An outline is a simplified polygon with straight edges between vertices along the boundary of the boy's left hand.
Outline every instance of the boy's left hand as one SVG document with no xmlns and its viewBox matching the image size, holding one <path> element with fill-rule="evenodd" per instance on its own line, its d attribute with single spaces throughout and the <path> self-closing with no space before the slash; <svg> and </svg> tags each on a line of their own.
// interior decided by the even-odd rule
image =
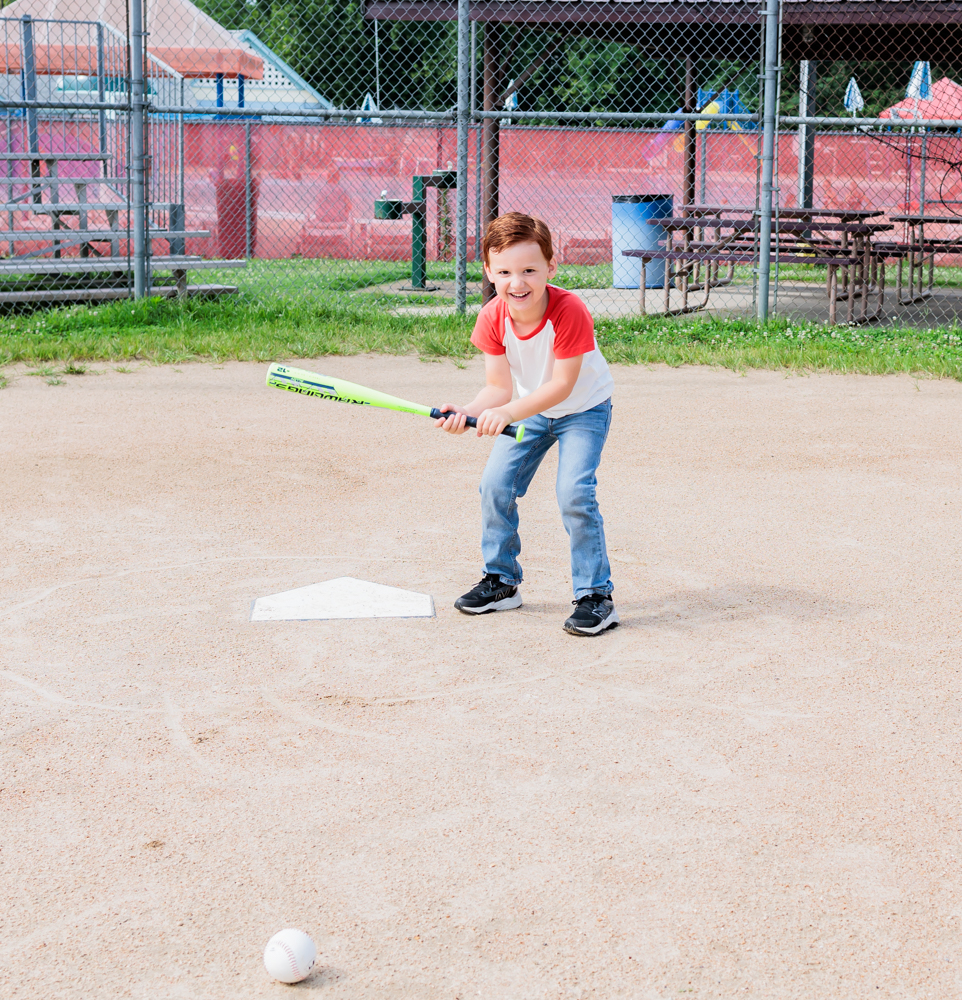
<svg viewBox="0 0 962 1000">
<path fill-rule="evenodd" d="M 498 436 L 506 426 L 512 423 L 513 419 L 508 407 L 497 407 L 483 410 L 477 419 L 477 430 L 478 436 Z"/>
</svg>

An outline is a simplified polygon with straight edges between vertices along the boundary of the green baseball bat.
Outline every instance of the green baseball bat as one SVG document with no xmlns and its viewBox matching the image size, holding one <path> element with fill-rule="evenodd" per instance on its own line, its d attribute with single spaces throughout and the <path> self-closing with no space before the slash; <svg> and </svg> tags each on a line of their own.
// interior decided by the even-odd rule
<svg viewBox="0 0 962 1000">
<path fill-rule="evenodd" d="M 439 410 L 402 399 L 351 382 L 314 373 L 309 371 L 276 364 L 271 364 L 265 382 L 269 386 L 318 398 L 364 405 L 370 405 L 439 419 L 450 415 Z M 506 426 L 501 433 L 521 442 L 525 432 L 524 424 Z M 476 427 L 477 419 L 473 417 L 466 417 L 467 427 Z"/>
</svg>

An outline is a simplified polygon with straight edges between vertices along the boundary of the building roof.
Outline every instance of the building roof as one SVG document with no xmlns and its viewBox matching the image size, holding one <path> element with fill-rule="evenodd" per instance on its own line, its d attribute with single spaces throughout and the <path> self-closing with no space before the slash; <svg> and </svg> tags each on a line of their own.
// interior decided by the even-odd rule
<svg viewBox="0 0 962 1000">
<path fill-rule="evenodd" d="M 185 77 L 210 77 L 219 74 L 229 77 L 262 78 L 264 60 L 238 46 L 231 33 L 187 0 L 146 0 L 148 51 L 157 59 Z M 20 18 L 26 15 L 38 20 L 65 21 L 101 21 L 125 36 L 127 31 L 127 0 L 15 0 L 0 12 L 3 18 Z M 64 73 L 64 56 L 56 51 L 65 48 L 51 42 L 37 45 L 38 73 Z M 69 73 L 96 73 L 96 53 L 89 51 L 91 46 L 71 44 Z M 5 45 L 6 72 L 19 72 L 19 46 Z"/>
<path fill-rule="evenodd" d="M 284 109 L 299 110 L 323 109 L 332 110 L 334 106 L 314 88 L 292 67 L 248 29 L 231 31 L 237 45 L 263 60 L 263 75 L 261 79 L 244 83 L 244 108 L 262 120 L 276 122 L 302 122 L 311 120 L 298 117 L 284 116 Z M 193 79 L 190 90 L 199 107 L 216 107 L 222 99 L 225 107 L 239 107 L 240 89 L 219 88 L 213 78 Z"/>
<path fill-rule="evenodd" d="M 326 109 L 333 109 L 334 105 L 306 81 L 299 73 L 252 32 L 247 29 L 231 32 L 240 45 L 264 61 L 264 73 L 260 87 L 289 88 L 301 94 L 305 107 L 315 103 Z"/>
</svg>

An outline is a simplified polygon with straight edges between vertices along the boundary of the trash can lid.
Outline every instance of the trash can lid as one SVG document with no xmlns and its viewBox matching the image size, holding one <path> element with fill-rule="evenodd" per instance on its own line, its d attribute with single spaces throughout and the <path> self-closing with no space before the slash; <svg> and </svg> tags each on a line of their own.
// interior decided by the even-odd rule
<svg viewBox="0 0 962 1000">
<path fill-rule="evenodd" d="M 670 200 L 674 197 L 670 194 L 637 194 L 633 195 L 612 195 L 612 199 L 613 203 L 643 203 Z"/>
</svg>

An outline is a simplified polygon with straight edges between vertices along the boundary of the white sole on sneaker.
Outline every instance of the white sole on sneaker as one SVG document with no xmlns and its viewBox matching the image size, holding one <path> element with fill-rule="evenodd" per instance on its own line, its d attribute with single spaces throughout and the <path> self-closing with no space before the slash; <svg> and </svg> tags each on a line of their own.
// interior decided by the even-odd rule
<svg viewBox="0 0 962 1000">
<path fill-rule="evenodd" d="M 484 614 L 496 611 L 508 610 L 517 608 L 522 605 L 522 599 L 520 593 L 516 593 L 515 595 L 479 608 L 462 607 L 455 603 L 455 608 L 461 612 L 467 614 Z"/>
<path fill-rule="evenodd" d="M 603 631 L 618 625 L 620 621 L 616 610 L 613 610 L 611 614 L 603 621 L 596 626 L 587 628 L 569 627 L 566 623 L 564 626 L 565 631 L 573 635 L 597 635 Z"/>
</svg>

